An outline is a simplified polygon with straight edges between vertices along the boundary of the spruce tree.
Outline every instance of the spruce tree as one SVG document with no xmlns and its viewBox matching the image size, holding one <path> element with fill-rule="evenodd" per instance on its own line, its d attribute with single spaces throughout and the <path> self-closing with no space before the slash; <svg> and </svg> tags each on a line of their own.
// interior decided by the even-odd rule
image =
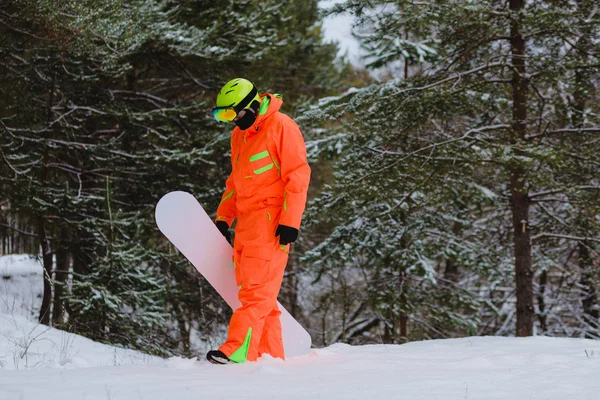
<svg viewBox="0 0 600 400">
<path fill-rule="evenodd" d="M 291 2 L 224 2 L 102 1 L 54 2 L 42 0 L 7 0 L 0 5 L 0 140 L 0 200 L 10 203 L 10 210 L 34 221 L 29 230 L 36 232 L 41 245 L 45 270 L 44 304 L 39 321 L 66 328 L 94 339 L 135 347 L 159 354 L 190 353 L 197 334 L 203 341 L 222 331 L 230 312 L 225 304 L 196 271 L 159 232 L 154 223 L 154 207 L 161 196 L 171 190 L 185 190 L 193 193 L 210 213 L 216 210 L 229 169 L 229 126 L 218 125 L 210 114 L 216 92 L 230 77 L 255 74 L 259 87 L 268 86 L 268 79 L 280 72 L 287 53 L 303 54 L 297 60 L 296 82 L 272 89 L 291 94 L 290 111 L 304 82 L 312 82 L 308 95 L 324 94 L 334 86 L 340 74 L 332 62 L 335 53 L 320 42 L 315 1 L 298 8 Z M 301 15 L 310 15 L 303 24 L 291 25 L 284 22 Z M 333 78 L 331 86 L 319 86 L 316 76 Z M 309 31 L 310 39 L 298 41 Z"/>
<path fill-rule="evenodd" d="M 564 290 L 556 273 L 565 266 L 574 247 L 595 251 L 598 235 L 597 204 L 597 162 L 592 155 L 598 152 L 597 84 L 592 71 L 598 71 L 598 52 L 585 45 L 599 40 L 598 17 L 590 2 L 500 1 L 450 1 L 422 2 L 405 1 L 343 2 L 335 10 L 354 13 L 360 28 L 358 37 L 371 51 L 371 65 L 379 67 L 391 66 L 379 83 L 324 100 L 320 110 L 307 110 L 306 121 L 322 120 L 340 122 L 314 131 L 321 134 L 319 149 L 327 153 L 334 142 L 342 151 L 336 170 L 335 183 L 313 204 L 313 222 L 331 221 L 338 228 L 307 256 L 316 267 L 317 278 L 336 275 L 338 270 L 353 279 L 353 288 L 368 305 L 354 315 L 356 323 L 375 317 L 380 321 L 359 334 L 371 341 L 379 335 L 386 341 L 480 333 L 531 335 L 550 306 L 563 314 L 548 294 Z M 584 308 L 588 317 L 595 299 L 594 279 L 585 278 Z M 563 331 L 577 335 L 583 328 L 581 321 L 570 320 Z M 571 289 L 569 305 L 581 309 L 581 301 Z M 584 250 L 580 259 L 581 270 L 590 271 Z M 580 217 L 577 223 L 568 221 L 567 209 Z M 546 320 L 544 331 L 553 331 Z"/>
</svg>

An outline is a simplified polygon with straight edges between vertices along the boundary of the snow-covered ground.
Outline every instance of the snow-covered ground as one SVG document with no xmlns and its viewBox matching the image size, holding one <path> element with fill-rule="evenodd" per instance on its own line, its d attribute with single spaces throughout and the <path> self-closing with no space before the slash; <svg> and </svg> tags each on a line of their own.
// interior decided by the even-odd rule
<svg viewBox="0 0 600 400">
<path fill-rule="evenodd" d="M 162 359 L 131 350 L 114 347 L 92 341 L 83 337 L 29 321 L 20 316 L 0 314 L 0 369 L 12 370 L 68 369 L 107 366 L 116 366 L 132 364 L 151 364 L 162 363 Z"/>
<path fill-rule="evenodd" d="M 0 256 L 0 314 L 18 315 L 26 318 L 30 320 L 35 320 L 38 316 L 39 311 L 42 303 L 43 287 L 43 268 L 40 260 L 29 255 L 11 255 L 7 256 Z"/>
<path fill-rule="evenodd" d="M 541 337 L 519 338 L 481 337 L 420 342 L 398 345 L 351 346 L 338 344 L 322 349 L 315 349 L 308 355 L 284 361 L 270 358 L 239 365 L 216 366 L 203 361 L 175 358 L 165 360 L 96 343 L 80 337 L 36 324 L 34 318 L 21 315 L 17 305 L 23 302 L 5 298 L 9 292 L 19 297 L 17 291 L 8 289 L 10 282 L 17 283 L 25 279 L 14 279 L 15 270 L 25 271 L 26 258 L 17 261 L 11 258 L 11 279 L 3 279 L 4 290 L 0 295 L 7 304 L 12 304 L 11 313 L 0 312 L 0 400 L 20 400 L 141 399 L 145 400 L 212 399 L 342 399 L 521 400 L 600 400 L 600 341 Z"/>
</svg>

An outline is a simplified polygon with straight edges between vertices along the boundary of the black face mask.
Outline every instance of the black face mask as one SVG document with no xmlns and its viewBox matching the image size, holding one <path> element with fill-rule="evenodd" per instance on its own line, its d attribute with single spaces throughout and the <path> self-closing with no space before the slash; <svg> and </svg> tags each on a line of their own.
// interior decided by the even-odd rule
<svg viewBox="0 0 600 400">
<path fill-rule="evenodd" d="M 254 101 L 250 107 L 246 111 L 245 115 L 241 118 L 234 122 L 239 129 L 244 130 L 249 128 L 253 125 L 257 118 L 258 113 L 258 109 L 260 105 L 258 101 Z"/>
<path fill-rule="evenodd" d="M 234 121 L 235 125 L 242 130 L 245 130 L 251 127 L 255 121 L 257 117 L 256 113 L 252 112 L 251 110 L 247 110 L 244 116 L 238 120 Z"/>
</svg>

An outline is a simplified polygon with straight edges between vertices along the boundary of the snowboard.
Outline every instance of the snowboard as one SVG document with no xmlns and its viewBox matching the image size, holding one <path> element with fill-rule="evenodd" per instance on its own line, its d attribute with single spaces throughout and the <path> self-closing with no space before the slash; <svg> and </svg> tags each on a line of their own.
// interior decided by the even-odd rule
<svg viewBox="0 0 600 400">
<path fill-rule="evenodd" d="M 230 307 L 234 310 L 241 306 L 237 295 L 238 291 L 232 258 L 233 248 L 219 231 L 215 224 L 194 196 L 186 192 L 176 191 L 167 194 L 161 198 L 156 207 L 155 217 L 158 228 L 204 277 L 224 299 Z M 311 346 L 311 338 L 307 331 L 278 303 L 280 309 L 283 341 L 286 358 L 308 354 Z"/>
</svg>

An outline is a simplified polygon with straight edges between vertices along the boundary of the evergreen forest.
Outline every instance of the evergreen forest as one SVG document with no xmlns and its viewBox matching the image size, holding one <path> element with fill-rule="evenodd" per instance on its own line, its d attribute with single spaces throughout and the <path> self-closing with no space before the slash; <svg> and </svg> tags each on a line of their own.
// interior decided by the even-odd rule
<svg viewBox="0 0 600 400">
<path fill-rule="evenodd" d="M 221 341 L 232 310 L 156 227 L 154 212 L 157 201 L 170 190 L 190 191 L 213 218 L 231 171 L 230 136 L 232 125 L 216 123 L 211 114 L 217 92 L 230 78 L 247 77 L 262 92 L 283 94 L 283 111 L 298 123 L 305 138 L 312 174 L 309 197 L 298 241 L 293 245 L 279 300 L 310 333 L 314 345 L 390 343 L 481 335 L 582 337 L 600 339 L 600 8 L 595 0 L 350 0 L 333 2 L 278 0 L 2 0 L 0 7 L 0 255 L 23 253 L 37 255 L 44 269 L 44 294 L 38 322 L 101 341 L 163 356 L 190 356 Z M 325 38 L 323 22 L 336 15 L 352 15 L 352 34 L 364 53 L 361 65 L 352 64 L 340 51 L 340 44 Z"/>
</svg>

